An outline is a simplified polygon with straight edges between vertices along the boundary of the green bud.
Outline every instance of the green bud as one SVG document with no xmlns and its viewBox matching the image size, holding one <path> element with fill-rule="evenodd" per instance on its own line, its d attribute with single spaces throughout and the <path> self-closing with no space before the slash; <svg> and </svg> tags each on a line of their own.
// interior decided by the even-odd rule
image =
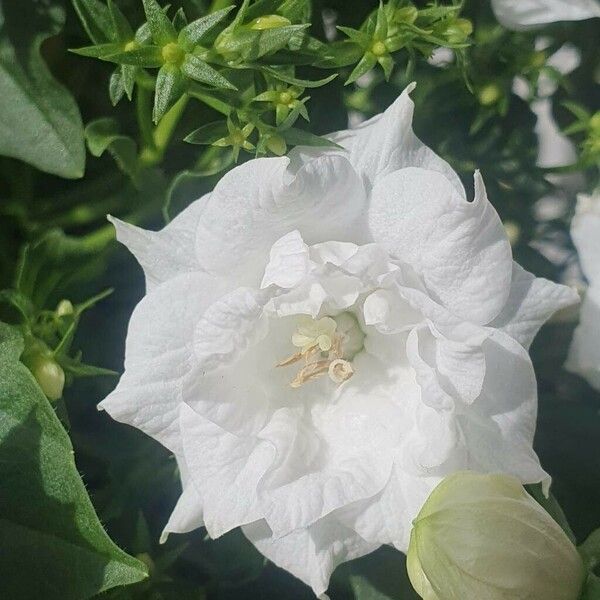
<svg viewBox="0 0 600 600">
<path fill-rule="evenodd" d="M 472 23 L 466 19 L 459 18 L 447 25 L 443 33 L 450 44 L 460 44 L 464 42 L 473 31 Z"/>
<path fill-rule="evenodd" d="M 397 9 L 394 15 L 394 21 L 397 23 L 404 23 L 413 24 L 417 19 L 418 15 L 418 11 L 416 7 L 412 6 L 408 6 Z"/>
<path fill-rule="evenodd" d="M 68 299 L 64 299 L 59 302 L 55 311 L 56 316 L 60 318 L 61 317 L 72 315 L 74 312 L 74 308 L 72 303 Z"/>
<path fill-rule="evenodd" d="M 287 150 L 287 146 L 286 142 L 284 138 L 276 134 L 269 136 L 266 142 L 266 146 L 269 151 L 278 156 L 281 156 L 285 154 Z"/>
<path fill-rule="evenodd" d="M 383 56 L 388 53 L 388 49 L 383 41 L 374 41 L 372 45 L 371 46 L 370 50 L 376 57 L 380 57 Z"/>
<path fill-rule="evenodd" d="M 65 375 L 63 370 L 59 364 L 50 355 L 45 352 L 38 352 L 34 350 L 22 356 L 22 361 L 32 373 L 43 392 L 49 400 L 54 401 L 61 399 L 65 382 Z"/>
<path fill-rule="evenodd" d="M 486 106 L 492 106 L 500 100 L 502 96 L 502 90 L 498 84 L 494 83 L 489 83 L 484 86 L 479 90 L 478 95 L 478 99 L 481 105 Z"/>
<path fill-rule="evenodd" d="M 533 52 L 530 58 L 530 65 L 535 68 L 539 68 L 543 67 L 546 61 L 546 54 L 542 51 Z"/>
<path fill-rule="evenodd" d="M 526 598 L 549 600 L 577 600 L 583 585 L 585 574 L 583 562 L 576 549 L 561 528 L 543 508 L 527 493 L 517 479 L 506 475 L 486 475 L 467 471 L 454 474 L 444 479 L 430 495 L 413 524 L 407 559 L 407 568 L 410 580 L 418 594 L 426 600 L 480 599 L 499 600 Z"/>
<path fill-rule="evenodd" d="M 282 27 L 291 25 L 291 21 L 283 16 L 273 14 L 259 17 L 253 20 L 248 24 L 248 28 L 254 30 L 263 30 Z"/>
<path fill-rule="evenodd" d="M 600 133 L 600 111 L 598 111 L 590 118 L 589 125 L 591 130 L 596 133 Z"/>
<path fill-rule="evenodd" d="M 176 42 L 170 42 L 163 46 L 161 51 L 162 57 L 165 63 L 173 64 L 177 66 L 181 65 L 185 57 L 185 52 Z"/>
</svg>

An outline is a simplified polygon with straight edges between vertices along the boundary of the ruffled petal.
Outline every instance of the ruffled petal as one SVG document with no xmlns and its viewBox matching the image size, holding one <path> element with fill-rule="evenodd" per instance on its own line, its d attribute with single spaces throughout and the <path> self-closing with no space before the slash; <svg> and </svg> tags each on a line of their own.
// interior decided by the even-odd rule
<svg viewBox="0 0 600 600">
<path fill-rule="evenodd" d="M 379 180 L 373 190 L 369 212 L 369 225 L 374 239 L 402 261 L 410 264 L 422 277 L 427 288 L 454 314 L 474 323 L 487 324 L 500 313 L 509 294 L 512 266 L 511 249 L 499 217 L 487 198 L 481 175 L 475 174 L 475 200 L 468 203 L 442 174 L 416 168 L 406 168 L 394 172 Z"/>
<path fill-rule="evenodd" d="M 366 542 L 351 529 L 344 526 L 338 521 L 332 518 L 325 518 L 307 528 L 297 530 L 282 538 L 274 538 L 265 521 L 259 521 L 243 527 L 242 531 L 261 553 L 278 566 L 288 571 L 311 587 L 318 598 L 328 589 L 330 576 L 339 564 L 367 554 L 375 550 L 380 545 Z"/>
<path fill-rule="evenodd" d="M 228 172 L 219 182 L 212 193 L 199 220 L 196 238 L 196 250 L 199 262 L 206 265 L 208 270 L 236 277 L 238 284 L 258 287 L 273 243 L 292 230 L 298 230 L 306 242 L 310 244 L 331 239 L 356 241 L 365 235 L 361 230 L 360 217 L 366 201 L 365 191 L 358 175 L 345 157 L 322 153 L 305 161 L 290 162 L 290 158 L 262 158 L 249 161 Z"/>
<path fill-rule="evenodd" d="M 315 406 L 309 411 L 302 408 L 284 408 L 276 412 L 270 422 L 260 434 L 260 438 L 270 443 L 274 449 L 276 458 L 269 471 L 261 482 L 261 493 L 270 500 L 264 517 L 276 537 L 280 537 L 295 529 L 308 526 L 340 507 L 363 498 L 373 496 L 381 490 L 388 478 L 392 463 L 391 450 L 394 433 L 389 431 L 389 424 L 398 412 L 388 401 L 379 397 L 376 390 L 370 398 L 363 395 L 359 381 L 352 381 L 355 389 L 349 384 L 345 390 L 340 390 L 340 399 L 331 405 Z M 356 364 L 357 373 L 353 380 L 359 379 L 360 364 Z"/>
<path fill-rule="evenodd" d="M 257 495 L 257 484 L 273 459 L 272 449 L 266 444 L 258 442 L 255 438 L 234 436 L 196 413 L 193 409 L 184 404 L 181 408 L 180 422 L 183 450 L 193 483 L 201 490 L 204 510 L 204 522 L 209 535 L 215 538 L 238 526 L 260 519 L 264 512 Z"/>
<path fill-rule="evenodd" d="M 577 21 L 600 16 L 600 3 L 596 0 L 492 0 L 492 6 L 497 19 L 502 24 L 508 29 L 519 30 L 561 21 Z"/>
<path fill-rule="evenodd" d="M 136 258 L 143 269 L 146 279 L 146 287 L 149 291 L 159 284 L 180 274 L 203 270 L 202 266 L 198 261 L 195 250 L 195 239 L 198 222 L 210 195 L 208 194 L 193 203 L 183 211 L 163 229 L 157 232 L 146 230 L 127 223 L 111 216 L 107 218 L 115 227 L 117 240 L 126 246 Z"/>
<path fill-rule="evenodd" d="M 541 467 L 533 448 L 533 443 L 537 414 L 537 388 L 534 370 L 528 353 L 521 344 L 496 329 L 484 344 L 487 367 L 482 394 L 469 408 L 458 416 L 468 458 L 467 468 L 484 472 L 501 472 L 513 475 L 525 483 L 549 482 L 549 477 Z"/>
<path fill-rule="evenodd" d="M 327 136 L 347 150 L 349 160 L 355 168 L 366 180 L 370 187 L 383 177 L 397 170 L 409 167 L 416 167 L 443 174 L 452 185 L 458 195 L 464 197 L 465 193 L 459 178 L 453 169 L 415 136 L 412 127 L 414 105 L 409 95 L 416 85 L 411 83 L 385 112 L 374 117 L 354 129 L 337 132 Z"/>
<path fill-rule="evenodd" d="M 529 347 L 543 323 L 557 311 L 568 306 L 575 304 L 579 301 L 579 296 L 574 289 L 554 283 L 546 279 L 536 277 L 521 267 L 517 263 L 513 263 L 513 272 L 509 297 L 503 310 L 489 326 L 503 331 L 519 342 L 525 349 Z"/>
<path fill-rule="evenodd" d="M 125 370 L 115 390 L 97 406 L 104 409 L 116 420 L 135 426 L 156 439 L 172 451 L 178 454 L 181 449 L 178 421 L 179 405 L 182 401 L 182 390 L 185 378 L 192 370 L 194 365 L 193 334 L 198 319 L 210 304 L 228 289 L 228 283 L 204 273 L 190 273 L 179 275 L 163 283 L 142 299 L 133 312 L 129 325 L 125 353 Z"/>
</svg>

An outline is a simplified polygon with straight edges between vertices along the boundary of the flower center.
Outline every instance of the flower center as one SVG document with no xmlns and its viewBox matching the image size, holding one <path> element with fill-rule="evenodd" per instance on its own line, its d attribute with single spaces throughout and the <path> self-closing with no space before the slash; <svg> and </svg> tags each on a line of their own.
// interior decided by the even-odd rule
<svg viewBox="0 0 600 600">
<path fill-rule="evenodd" d="M 364 335 L 355 317 L 348 311 L 334 317 L 327 316 L 317 320 L 307 316 L 301 317 L 291 339 L 293 345 L 300 350 L 275 365 L 279 367 L 284 367 L 303 361 L 304 365 L 289 384 L 293 388 L 298 388 L 308 382 L 327 374 L 333 382 L 340 384 L 352 377 L 354 370 L 350 361 L 363 347 Z"/>
</svg>

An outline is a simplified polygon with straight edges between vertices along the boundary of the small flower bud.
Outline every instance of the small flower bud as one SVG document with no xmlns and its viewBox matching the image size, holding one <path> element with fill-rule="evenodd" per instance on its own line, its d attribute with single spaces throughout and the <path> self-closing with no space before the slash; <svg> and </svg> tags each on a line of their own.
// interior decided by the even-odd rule
<svg viewBox="0 0 600 600">
<path fill-rule="evenodd" d="M 291 25 L 291 21 L 285 17 L 278 15 L 274 14 L 272 15 L 267 15 L 259 17 L 251 21 L 248 25 L 249 28 L 253 30 L 262 30 L 282 27 Z"/>
<path fill-rule="evenodd" d="M 470 599 L 503 600 L 510 598 L 531 598 L 549 600 L 577 600 L 584 581 L 584 566 L 577 550 L 557 523 L 524 489 L 517 479 L 506 475 L 487 475 L 464 471 L 447 477 L 431 494 L 413 523 L 407 559 L 407 569 L 411 582 L 420 596 L 428 600 Z"/>
<path fill-rule="evenodd" d="M 62 397 L 65 381 L 65 375 L 63 370 L 59 364 L 51 357 L 42 355 L 37 355 L 31 357 L 27 364 L 27 366 L 30 370 L 38 383 L 43 392 L 49 400 L 56 401 Z"/>
<path fill-rule="evenodd" d="M 72 303 L 68 299 L 64 299 L 59 302 L 55 311 L 56 316 L 60 318 L 61 317 L 72 315 L 74 312 L 74 308 Z"/>
<path fill-rule="evenodd" d="M 394 21 L 397 23 L 404 23 L 413 24 L 417 19 L 418 15 L 418 11 L 416 7 L 412 6 L 408 6 L 397 9 L 394 14 Z"/>
<path fill-rule="evenodd" d="M 478 93 L 478 99 L 481 105 L 486 106 L 491 106 L 498 102 L 502 96 L 502 91 L 500 87 L 495 83 L 489 83 L 481 88 Z"/>
</svg>

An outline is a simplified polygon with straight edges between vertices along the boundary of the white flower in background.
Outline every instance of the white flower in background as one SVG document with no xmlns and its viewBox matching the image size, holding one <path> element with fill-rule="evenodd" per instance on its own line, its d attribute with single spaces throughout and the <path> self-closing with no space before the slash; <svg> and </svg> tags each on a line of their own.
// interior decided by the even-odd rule
<svg viewBox="0 0 600 600">
<path fill-rule="evenodd" d="M 578 21 L 600 16 L 600 2 L 596 0 L 492 0 L 492 7 L 498 21 L 508 29 L 521 30 L 561 21 Z"/>
<path fill-rule="evenodd" d="M 584 300 L 581 307 L 580 323 L 576 329 L 566 365 L 567 370 L 581 375 L 594 387 L 600 390 L 600 234 L 600 192 L 592 195 L 579 195 L 576 212 L 571 225 L 571 235 L 579 255 L 580 262 L 583 272 L 589 283 Z"/>
<path fill-rule="evenodd" d="M 345 150 L 294 149 L 289 157 L 253 159 L 226 174 L 211 193 L 197 201 L 160 232 L 149 232 L 115 220 L 118 237 L 135 255 L 146 273 L 147 293 L 133 313 L 128 332 L 124 375 L 115 391 L 100 404 L 115 418 L 144 430 L 176 454 L 184 490 L 164 532 L 186 532 L 204 524 L 212 538 L 239 526 L 265 556 L 309 584 L 317 595 L 325 591 L 334 566 L 389 543 L 406 552 L 412 520 L 440 478 L 458 469 L 507 472 L 526 482 L 548 481 L 532 448 L 537 406 L 536 382 L 527 349 L 542 322 L 556 310 L 577 301 L 577 294 L 568 288 L 535 277 L 514 263 L 501 221 L 487 198 L 481 175 L 475 174 L 475 199 L 470 203 L 455 171 L 413 135 L 410 87 L 388 110 L 353 130 L 331 135 Z"/>
</svg>

